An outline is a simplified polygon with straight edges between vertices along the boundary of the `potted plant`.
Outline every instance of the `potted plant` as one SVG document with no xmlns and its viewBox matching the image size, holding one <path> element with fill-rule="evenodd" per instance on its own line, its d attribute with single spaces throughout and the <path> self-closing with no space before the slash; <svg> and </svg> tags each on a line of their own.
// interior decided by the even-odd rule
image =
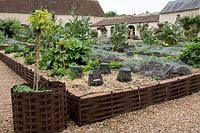
<svg viewBox="0 0 200 133">
<path fill-rule="evenodd" d="M 14 86 L 11 90 L 12 99 L 13 117 L 14 127 L 14 131 L 22 133 L 25 132 L 58 132 L 63 130 L 66 126 L 66 117 L 65 88 L 65 84 L 57 82 L 48 81 L 48 84 L 40 82 L 40 77 L 38 71 L 39 67 L 40 47 L 40 38 L 43 33 L 50 34 L 51 30 L 55 23 L 52 20 L 52 15 L 46 10 L 35 10 L 30 17 L 30 22 L 33 29 L 36 34 L 35 55 L 35 65 L 34 78 L 33 83 L 18 85 Z"/>
</svg>

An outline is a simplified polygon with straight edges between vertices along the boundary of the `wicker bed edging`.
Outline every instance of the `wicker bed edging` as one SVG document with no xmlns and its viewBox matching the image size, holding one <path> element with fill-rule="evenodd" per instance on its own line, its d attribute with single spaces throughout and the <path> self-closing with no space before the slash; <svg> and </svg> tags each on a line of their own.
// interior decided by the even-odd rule
<svg viewBox="0 0 200 133">
<path fill-rule="evenodd" d="M 135 110 L 141 109 L 148 106 L 179 98 L 190 95 L 196 92 L 200 91 L 200 73 L 196 73 L 198 74 L 193 74 L 188 76 L 184 76 L 163 81 L 158 84 L 151 86 L 139 88 L 134 88 L 131 90 L 113 91 L 115 92 L 100 93 L 84 95 L 85 96 L 81 95 L 73 90 L 67 88 L 66 96 L 67 102 L 67 109 L 68 113 L 72 119 L 76 124 L 80 126 L 100 121 L 117 116 L 117 115 Z M 22 64 L 18 63 L 4 54 L 0 52 L 0 59 L 14 71 L 27 81 L 32 83 L 33 77 L 33 70 L 29 69 Z M 45 77 L 41 76 L 40 84 L 43 86 L 49 86 L 49 80 Z"/>
<path fill-rule="evenodd" d="M 90 94 L 83 96 L 79 96 L 76 92 L 70 91 L 67 92 L 68 100 L 68 108 L 70 115 L 77 125 L 81 126 L 83 125 L 101 121 L 105 119 L 111 118 L 123 113 L 130 112 L 134 110 L 138 110 L 151 105 L 160 103 L 171 100 L 176 99 L 190 95 L 196 92 L 200 91 L 200 73 L 186 76 L 185 76 L 164 81 L 156 85 L 125 91 L 119 91 L 107 93 L 102 93 Z"/>
</svg>

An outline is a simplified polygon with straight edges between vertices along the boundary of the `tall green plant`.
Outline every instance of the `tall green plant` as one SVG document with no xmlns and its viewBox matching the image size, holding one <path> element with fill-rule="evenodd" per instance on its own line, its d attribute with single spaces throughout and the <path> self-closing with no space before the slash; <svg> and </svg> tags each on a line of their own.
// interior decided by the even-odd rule
<svg viewBox="0 0 200 133">
<path fill-rule="evenodd" d="M 157 41 L 157 37 L 154 32 L 153 28 L 148 28 L 144 27 L 141 32 L 141 38 L 143 42 L 143 43 L 152 45 L 156 43 Z"/>
<path fill-rule="evenodd" d="M 165 23 L 162 29 L 162 32 L 158 33 L 157 38 L 162 41 L 166 43 L 167 44 L 171 45 L 175 45 L 179 42 L 184 40 L 183 29 L 178 25 L 173 24 Z"/>
<path fill-rule="evenodd" d="M 184 29 L 185 31 L 185 35 L 188 37 L 196 37 L 200 31 L 200 15 L 196 16 L 186 16 L 181 18 L 177 20 L 177 23 L 181 25 Z"/>
<path fill-rule="evenodd" d="M 5 40 L 5 36 L 4 36 L 3 32 L 0 31 L 0 45 L 2 45 L 3 44 Z"/>
<path fill-rule="evenodd" d="M 147 24 L 139 24 L 137 25 L 137 29 L 140 33 L 140 34 L 145 31 L 148 30 L 149 25 Z"/>
<path fill-rule="evenodd" d="M 126 44 L 127 46 L 128 34 L 128 29 L 126 24 L 117 24 L 119 25 L 115 25 L 113 31 L 112 35 L 110 39 L 113 46 L 113 50 L 118 50 L 116 49 L 121 48 L 125 46 Z"/>
<path fill-rule="evenodd" d="M 12 38 L 19 35 L 21 32 L 23 27 L 22 26 L 19 20 L 11 18 L 7 18 L 4 20 L 0 20 L 0 31 L 2 31 L 6 37 L 7 36 L 8 38 Z"/>
<path fill-rule="evenodd" d="M 38 90 L 39 76 L 37 73 L 38 73 L 39 63 L 40 52 L 39 54 L 40 46 L 40 42 L 41 34 L 43 33 L 47 34 L 51 34 L 52 28 L 54 26 L 54 22 L 52 20 L 52 15 L 46 10 L 35 10 L 32 14 L 29 19 L 32 27 L 33 28 L 35 33 L 36 33 L 36 48 L 35 46 L 36 52 L 36 58 L 35 69 L 34 78 L 33 89 L 34 89 Z"/>
<path fill-rule="evenodd" d="M 196 43 L 196 44 L 186 46 L 186 49 L 182 51 L 182 53 L 180 57 L 180 59 L 181 59 L 186 63 L 189 65 L 196 67 L 200 67 L 200 43 Z"/>
</svg>

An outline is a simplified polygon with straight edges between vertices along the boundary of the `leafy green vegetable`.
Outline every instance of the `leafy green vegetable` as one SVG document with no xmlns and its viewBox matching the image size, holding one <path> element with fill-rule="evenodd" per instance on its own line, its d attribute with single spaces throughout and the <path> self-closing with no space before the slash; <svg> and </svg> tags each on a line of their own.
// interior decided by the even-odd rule
<svg viewBox="0 0 200 133">
<path fill-rule="evenodd" d="M 29 55 L 25 57 L 25 63 L 29 65 L 31 65 L 35 63 L 35 57 Z"/>
<path fill-rule="evenodd" d="M 22 85 L 18 85 L 20 86 L 16 86 L 13 91 L 16 92 L 26 92 L 24 93 L 33 92 L 46 92 L 51 90 L 40 89 L 38 90 L 35 90 L 29 87 L 30 86 Z"/>
<path fill-rule="evenodd" d="M 100 63 L 99 62 L 98 60 L 93 60 L 95 61 L 90 60 L 86 66 L 83 66 L 83 71 L 86 72 L 87 72 L 98 67 Z"/>
<path fill-rule="evenodd" d="M 5 50 L 5 54 L 8 54 L 18 52 L 22 52 L 23 51 L 25 47 L 21 45 L 17 44 L 15 44 L 11 46 L 6 48 Z"/>
<path fill-rule="evenodd" d="M 13 56 L 16 58 L 25 56 L 24 55 L 24 53 L 22 52 L 18 53 L 17 53 Z"/>
<path fill-rule="evenodd" d="M 200 43 L 198 43 L 191 45 L 187 45 L 185 50 L 183 50 L 181 55 L 180 58 L 182 60 L 189 65 L 190 65 L 194 67 L 200 67 Z"/>
<path fill-rule="evenodd" d="M 50 76 L 55 77 L 60 77 L 68 75 L 67 74 L 67 69 L 65 68 L 56 68 L 56 67 L 52 69 L 50 75 Z"/>
<path fill-rule="evenodd" d="M 110 64 L 111 68 L 114 69 L 118 69 L 122 67 L 122 63 L 120 62 L 115 61 L 111 61 Z"/>
</svg>

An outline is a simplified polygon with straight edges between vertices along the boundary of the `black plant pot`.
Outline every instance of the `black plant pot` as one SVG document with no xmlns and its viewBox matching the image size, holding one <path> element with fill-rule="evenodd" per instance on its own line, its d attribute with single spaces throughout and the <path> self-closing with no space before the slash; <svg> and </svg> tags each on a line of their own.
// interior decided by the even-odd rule
<svg viewBox="0 0 200 133">
<path fill-rule="evenodd" d="M 31 133 L 35 132 L 36 133 L 48 133 L 46 132 L 52 133 L 56 133 L 61 131 L 65 129 L 66 128 L 67 118 L 67 112 L 65 90 L 65 85 L 63 84 L 58 84 L 58 86 L 55 86 L 47 89 L 50 89 L 50 91 L 42 92 L 32 92 L 34 93 L 28 92 L 29 93 L 23 92 L 15 92 L 14 90 L 15 86 L 11 89 L 12 103 L 13 116 L 14 132 L 17 133 L 27 133 L 27 132 Z"/>
</svg>

